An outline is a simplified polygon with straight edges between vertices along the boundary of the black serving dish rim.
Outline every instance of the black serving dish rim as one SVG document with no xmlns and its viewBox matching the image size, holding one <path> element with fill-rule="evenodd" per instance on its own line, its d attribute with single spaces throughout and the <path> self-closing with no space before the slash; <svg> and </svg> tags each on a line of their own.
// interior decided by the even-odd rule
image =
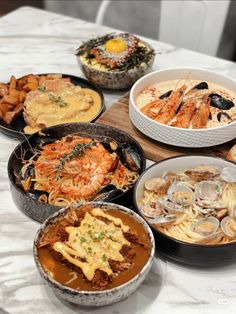
<svg viewBox="0 0 236 314">
<path fill-rule="evenodd" d="M 16 151 L 18 151 L 22 145 L 27 145 L 27 143 L 30 148 L 31 141 L 34 137 L 36 138 L 40 136 L 41 130 L 31 135 L 23 141 L 19 143 L 14 149 L 11 154 L 8 160 L 7 170 L 8 174 L 8 179 L 10 183 L 17 191 L 24 198 L 28 201 L 32 201 L 40 206 L 47 208 L 50 208 L 54 210 L 52 213 L 61 209 L 63 206 L 52 205 L 45 203 L 39 201 L 34 199 L 28 195 L 19 187 L 17 185 L 15 181 L 15 176 L 12 167 L 11 162 L 15 155 Z M 141 145 L 139 144 L 137 140 L 127 133 L 122 131 L 117 128 L 99 123 L 90 123 L 82 122 L 80 123 L 71 123 L 61 124 L 49 127 L 43 130 L 43 134 L 45 134 L 56 128 L 65 129 L 68 127 L 73 127 L 86 126 L 88 125 L 96 127 L 97 126 L 105 129 L 112 130 L 119 133 L 123 136 L 125 136 L 131 139 L 136 147 L 138 148 L 138 152 L 140 155 L 141 164 L 141 168 L 139 172 L 140 177 L 146 167 L 146 161 L 145 154 L 143 150 Z M 123 199 L 128 193 L 134 189 L 135 182 L 133 186 L 119 195 L 113 198 L 108 202 L 117 202 L 117 200 Z M 28 215 L 25 211 L 20 209 L 18 205 L 17 206 L 18 208 L 31 218 L 36 221 L 41 222 L 41 220 L 37 219 L 31 215 Z M 78 133 L 84 134 L 84 132 L 79 130 L 72 133 L 68 133 L 67 135 L 71 134 L 80 134 Z M 98 134 L 91 134 L 91 138 L 93 135 L 104 136 Z M 66 135 L 63 135 L 57 138 L 61 138 Z M 122 201 L 120 204 L 124 206 Z M 87 135 L 89 136 L 89 130 Z M 90 202 L 95 201 L 94 199 Z"/>
<path fill-rule="evenodd" d="M 50 72 L 51 73 L 34 73 L 34 75 L 42 76 L 43 75 L 62 75 L 63 78 L 71 77 L 72 83 L 76 85 L 80 85 L 83 88 L 89 88 L 97 92 L 99 95 L 101 99 L 101 108 L 91 120 L 83 123 L 91 123 L 95 121 L 101 114 L 105 109 L 105 105 L 103 92 L 102 92 L 101 88 L 88 80 L 84 78 L 70 74 Z M 23 114 L 20 115 L 20 116 L 15 119 L 17 120 L 21 119 L 22 129 L 17 131 L 16 127 L 12 127 L 11 125 L 7 125 L 3 120 L 0 120 L 0 132 L 1 132 L 5 135 L 12 138 L 16 138 L 22 141 L 23 140 L 30 137 L 30 136 L 34 134 L 28 134 L 24 132 L 23 133 L 23 129 L 26 125 L 23 118 Z M 55 125 L 59 125 L 61 124 L 57 124 Z M 76 84 L 74 83 L 73 82 L 76 82 Z M 13 123 L 14 125 L 14 120 Z"/>
</svg>

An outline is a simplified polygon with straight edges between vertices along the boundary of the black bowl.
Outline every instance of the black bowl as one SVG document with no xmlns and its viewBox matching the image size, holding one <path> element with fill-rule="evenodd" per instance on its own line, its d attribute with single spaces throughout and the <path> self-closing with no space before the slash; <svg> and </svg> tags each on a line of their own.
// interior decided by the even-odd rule
<svg viewBox="0 0 236 314">
<path fill-rule="evenodd" d="M 0 120 L 0 132 L 12 138 L 16 138 L 20 140 L 24 140 L 26 138 L 30 136 L 30 135 L 25 133 L 23 129 L 26 125 L 25 121 L 23 117 L 23 114 L 22 114 L 14 120 L 13 121 L 10 125 L 6 124 L 3 120 Z M 104 97 L 102 92 L 99 87 L 96 86 L 85 79 L 75 76 L 67 74 L 62 74 L 62 78 L 67 78 L 69 77 L 74 85 L 78 85 L 82 87 L 83 88 L 87 88 L 91 89 L 95 91 L 100 95 L 101 99 L 101 108 L 94 118 L 90 121 L 88 122 L 92 122 L 96 120 L 105 108 L 104 101 Z M 37 74 L 40 75 L 45 75 L 50 74 L 48 73 L 44 74 Z M 60 74 L 62 73 L 49 73 L 51 74 Z"/>
<path fill-rule="evenodd" d="M 143 216 L 149 224 L 154 232 L 156 240 L 156 245 L 159 253 L 169 260 L 180 263 L 195 266 L 215 266 L 232 263 L 236 261 L 236 242 L 216 245 L 211 245 L 193 244 L 178 240 L 159 231 L 148 220 L 142 213 L 138 204 L 141 198 L 144 187 L 144 182 L 148 179 L 159 176 L 167 171 L 176 171 L 179 169 L 187 169 L 202 164 L 219 166 L 220 167 L 231 167 L 236 169 L 235 163 L 216 157 L 199 156 L 179 156 L 177 157 L 169 158 L 154 164 L 144 171 L 137 181 L 134 190 L 134 202 L 136 210 Z"/>
<path fill-rule="evenodd" d="M 14 201 L 17 207 L 27 215 L 37 221 L 42 222 L 48 217 L 60 209 L 61 207 L 46 204 L 34 199 L 24 192 L 16 183 L 16 175 L 18 175 L 23 165 L 21 158 L 24 154 L 24 159 L 30 158 L 33 154 L 32 149 L 36 148 L 40 141 L 41 140 L 46 138 L 48 140 L 52 139 L 57 140 L 67 135 L 76 133 L 82 136 L 89 136 L 99 138 L 108 137 L 115 140 L 119 143 L 125 143 L 135 148 L 139 156 L 141 163 L 141 167 L 139 174 L 145 169 L 146 161 L 143 150 L 138 142 L 129 135 L 113 127 L 95 123 L 73 123 L 69 124 L 63 124 L 44 129 L 43 132 L 39 132 L 32 135 L 27 139 L 18 145 L 12 153 L 8 162 L 8 175 L 10 183 L 10 190 Z M 121 204 L 126 204 L 127 202 L 126 196 L 132 198 L 130 194 L 131 187 L 130 189 L 109 200 Z"/>
</svg>

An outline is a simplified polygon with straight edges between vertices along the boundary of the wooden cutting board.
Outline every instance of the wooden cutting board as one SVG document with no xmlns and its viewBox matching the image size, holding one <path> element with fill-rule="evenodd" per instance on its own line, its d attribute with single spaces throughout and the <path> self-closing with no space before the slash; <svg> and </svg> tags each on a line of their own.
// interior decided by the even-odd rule
<svg viewBox="0 0 236 314">
<path fill-rule="evenodd" d="M 96 122 L 112 126 L 117 128 L 129 134 L 133 137 L 139 142 L 143 149 L 146 155 L 146 158 L 150 159 L 154 161 L 158 161 L 166 158 L 175 156 L 180 155 L 195 155 L 193 154 L 207 155 L 225 157 L 230 148 L 236 143 L 236 139 L 232 141 L 225 144 L 212 147 L 208 148 L 182 148 L 163 144 L 148 137 L 140 132 L 131 122 L 129 118 L 129 104 L 129 93 L 127 93 L 99 117 Z"/>
</svg>

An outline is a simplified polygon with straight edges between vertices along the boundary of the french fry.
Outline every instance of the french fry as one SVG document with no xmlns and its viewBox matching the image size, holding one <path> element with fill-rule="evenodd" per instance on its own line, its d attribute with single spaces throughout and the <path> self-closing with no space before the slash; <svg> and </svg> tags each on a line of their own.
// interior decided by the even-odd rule
<svg viewBox="0 0 236 314">
<path fill-rule="evenodd" d="M 5 95 L 3 98 L 3 102 L 8 103 L 14 106 L 16 106 L 18 103 L 18 98 L 15 97 L 10 95 Z"/>
<path fill-rule="evenodd" d="M 30 82 L 28 83 L 23 86 L 23 90 L 27 92 L 31 91 L 32 90 L 36 90 L 38 88 L 38 84 L 36 83 Z"/>
<path fill-rule="evenodd" d="M 8 88 L 7 84 L 1 83 L 0 84 L 0 97 L 4 97 L 3 96 L 8 94 Z"/>
<path fill-rule="evenodd" d="M 11 90 L 16 90 L 17 82 L 16 78 L 14 77 L 16 76 L 11 76 L 9 86 L 9 92 L 13 91 Z"/>
<path fill-rule="evenodd" d="M 0 109 L 2 113 L 2 115 L 6 115 L 4 114 L 9 111 L 13 108 L 10 104 L 6 103 L 0 103 Z"/>
</svg>

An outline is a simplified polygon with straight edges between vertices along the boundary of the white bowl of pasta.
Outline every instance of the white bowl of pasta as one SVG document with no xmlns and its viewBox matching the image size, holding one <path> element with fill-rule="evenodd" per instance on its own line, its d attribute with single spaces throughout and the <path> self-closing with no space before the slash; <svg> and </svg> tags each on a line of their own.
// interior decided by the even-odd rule
<svg viewBox="0 0 236 314">
<path fill-rule="evenodd" d="M 153 72 L 144 76 L 135 83 L 132 88 L 130 93 L 129 108 L 129 115 L 132 122 L 139 131 L 151 138 L 166 144 L 182 147 L 208 147 L 218 145 L 229 141 L 235 138 L 236 126 L 236 82 L 233 80 L 218 73 L 202 69 L 186 68 L 172 68 Z"/>
<path fill-rule="evenodd" d="M 182 156 L 166 159 L 153 165 L 145 170 L 136 183 L 134 191 L 134 201 L 136 209 L 150 225 L 156 235 L 157 241 L 157 247 L 160 253 L 174 261 L 192 265 L 209 266 L 229 263 L 236 260 L 236 209 L 236 165 L 229 161 L 220 158 L 196 155 L 194 156 Z"/>
</svg>

